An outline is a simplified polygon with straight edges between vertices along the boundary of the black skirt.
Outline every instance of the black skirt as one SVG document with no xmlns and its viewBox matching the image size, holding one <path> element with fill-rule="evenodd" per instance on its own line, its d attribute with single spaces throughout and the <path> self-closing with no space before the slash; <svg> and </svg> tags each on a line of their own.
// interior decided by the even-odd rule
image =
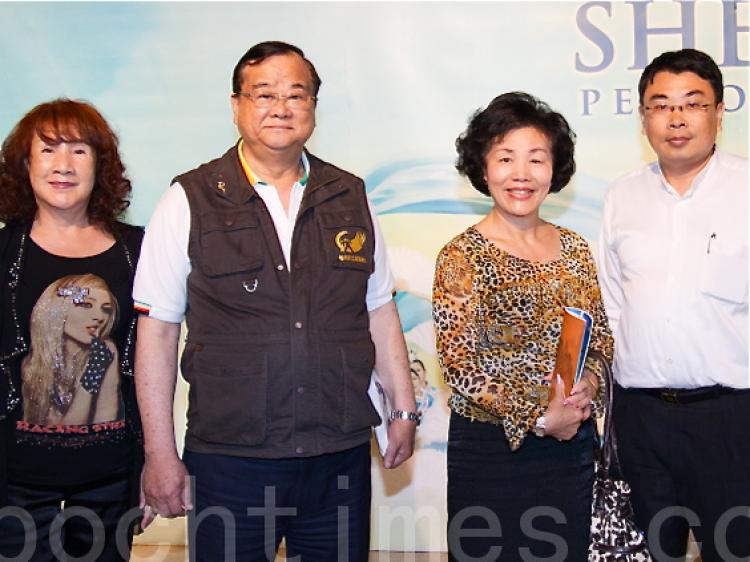
<svg viewBox="0 0 750 562">
<path fill-rule="evenodd" d="M 542 558 L 570 562 L 585 562 L 587 558 L 594 473 L 593 461 L 594 425 L 591 420 L 584 422 L 575 438 L 564 443 L 552 438 L 538 438 L 530 434 L 517 451 L 511 451 L 501 427 L 468 419 L 452 412 L 450 422 L 447 458 L 448 482 L 448 546 L 450 561 L 481 560 L 488 562 L 503 560 L 532 560 Z"/>
</svg>

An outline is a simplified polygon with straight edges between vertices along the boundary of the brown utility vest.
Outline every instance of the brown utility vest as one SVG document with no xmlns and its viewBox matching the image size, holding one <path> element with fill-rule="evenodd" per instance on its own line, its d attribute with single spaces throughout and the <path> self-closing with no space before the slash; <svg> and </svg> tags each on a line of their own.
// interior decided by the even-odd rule
<svg viewBox="0 0 750 562">
<path fill-rule="evenodd" d="M 366 303 L 367 282 L 374 266 L 374 234 L 362 180 L 309 154 L 310 172 L 293 234 L 289 271 L 269 212 L 243 172 L 235 146 L 218 158 L 176 178 L 186 191 L 191 217 L 188 252 L 192 268 L 187 280 L 187 341 L 181 362 L 182 374 L 190 386 L 186 446 L 191 451 L 264 458 L 306 457 L 344 450 L 365 443 L 379 418 L 366 394 L 375 358 Z"/>
</svg>

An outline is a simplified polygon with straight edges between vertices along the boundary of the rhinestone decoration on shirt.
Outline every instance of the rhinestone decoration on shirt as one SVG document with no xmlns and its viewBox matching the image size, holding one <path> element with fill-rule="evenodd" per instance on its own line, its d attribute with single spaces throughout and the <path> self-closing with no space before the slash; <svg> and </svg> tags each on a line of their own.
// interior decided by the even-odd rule
<svg viewBox="0 0 750 562">
<path fill-rule="evenodd" d="M 130 360 L 133 341 L 137 319 L 137 315 L 133 314 L 129 325 L 125 339 L 122 345 L 122 349 L 120 371 L 121 376 L 126 375 L 132 377 L 134 376 L 133 368 Z M 126 244 L 122 240 L 121 245 L 123 250 L 129 267 L 131 279 L 131 286 L 134 276 L 135 270 L 129 250 Z"/>
<path fill-rule="evenodd" d="M 50 392 L 50 399 L 52 404 L 60 414 L 65 415 L 70 407 L 74 397 L 74 390 L 76 382 L 76 375 L 82 368 L 81 364 L 85 356 L 84 350 L 80 350 L 67 361 L 63 358 L 62 353 L 56 353 L 53 359 L 53 382 Z"/>
<path fill-rule="evenodd" d="M 8 381 L 8 388 L 6 409 L 7 413 L 11 411 L 20 404 L 21 398 L 20 393 L 14 384 L 10 369 L 6 366 L 5 361 L 17 356 L 27 351 L 28 347 L 23 337 L 17 311 L 17 294 L 16 289 L 19 283 L 21 266 L 23 258 L 28 231 L 22 234 L 18 253 L 16 259 L 10 266 L 7 285 L 11 296 L 11 312 L 16 331 L 16 339 L 14 347 L 10 354 L 0 357 L 0 361 L 2 364 L 2 369 Z"/>
<path fill-rule="evenodd" d="M 70 286 L 66 287 L 62 287 L 57 290 L 57 296 L 64 297 L 71 297 L 74 304 L 78 305 L 82 304 L 86 302 L 86 298 L 89 294 L 89 289 L 76 286 Z"/>
</svg>

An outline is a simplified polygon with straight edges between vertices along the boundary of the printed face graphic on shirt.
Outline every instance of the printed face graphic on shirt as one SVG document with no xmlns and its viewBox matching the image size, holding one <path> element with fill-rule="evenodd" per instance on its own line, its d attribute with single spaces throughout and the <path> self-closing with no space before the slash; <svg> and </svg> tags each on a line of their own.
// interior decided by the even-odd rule
<svg viewBox="0 0 750 562">
<path fill-rule="evenodd" d="M 102 331 L 107 327 L 112 325 L 114 310 L 110 293 L 102 289 L 92 287 L 83 301 L 79 303 L 74 303 L 68 313 L 63 332 L 65 337 L 70 338 L 82 345 L 89 345 L 94 337 L 102 338 Z"/>
<path fill-rule="evenodd" d="M 92 424 L 116 420 L 121 409 L 118 352 L 110 336 L 117 320 L 118 305 L 105 281 L 98 276 L 87 274 L 66 276 L 50 284 L 38 299 L 33 309 L 30 324 L 30 352 L 22 361 L 21 373 L 25 428 L 30 424 L 71 426 Z"/>
</svg>

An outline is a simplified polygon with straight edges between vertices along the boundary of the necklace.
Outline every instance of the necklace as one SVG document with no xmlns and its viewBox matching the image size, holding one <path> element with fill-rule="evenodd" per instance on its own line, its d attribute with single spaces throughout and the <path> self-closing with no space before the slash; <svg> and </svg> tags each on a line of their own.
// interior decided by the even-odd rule
<svg viewBox="0 0 750 562">
<path fill-rule="evenodd" d="M 56 354 L 53 363 L 53 379 L 50 391 L 51 403 L 58 412 L 63 415 L 68 411 L 73 400 L 75 392 L 75 386 L 77 382 L 77 374 L 83 372 L 83 364 L 86 357 L 85 349 L 80 349 L 67 358 L 64 353 Z"/>
</svg>

